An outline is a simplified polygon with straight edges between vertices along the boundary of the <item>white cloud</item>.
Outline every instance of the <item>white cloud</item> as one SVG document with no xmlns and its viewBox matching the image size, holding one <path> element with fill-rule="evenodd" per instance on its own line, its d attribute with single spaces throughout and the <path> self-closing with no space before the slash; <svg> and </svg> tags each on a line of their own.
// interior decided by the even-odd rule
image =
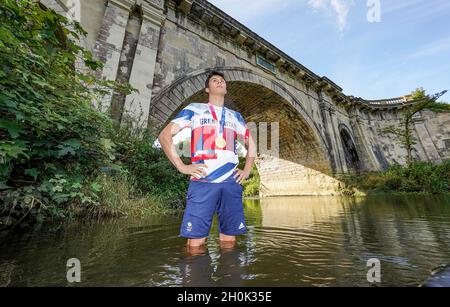
<svg viewBox="0 0 450 307">
<path fill-rule="evenodd" d="M 299 2 L 298 0 L 285 0 L 281 1 L 277 0 L 263 0 L 253 1 L 233 0 L 208 0 L 214 5 L 218 7 L 234 18 L 245 24 L 250 23 L 255 20 L 279 14 L 286 10 L 299 9 L 299 6 L 307 5 L 311 7 L 315 10 L 322 10 L 334 18 L 336 18 L 336 25 L 342 34 L 347 25 L 347 19 L 350 8 L 354 3 L 354 0 L 303 0 Z"/>
<path fill-rule="evenodd" d="M 336 17 L 337 21 L 337 27 L 342 34 L 347 25 L 347 17 L 350 10 L 350 7 L 354 4 L 354 0 L 309 0 L 307 4 L 315 10 L 324 10 L 328 13 L 330 13 Z"/>
<path fill-rule="evenodd" d="M 313 7 L 313 9 L 317 10 L 323 8 L 325 8 L 327 3 L 326 4 L 326 0 L 309 0 L 308 3 L 309 5 Z"/>
</svg>

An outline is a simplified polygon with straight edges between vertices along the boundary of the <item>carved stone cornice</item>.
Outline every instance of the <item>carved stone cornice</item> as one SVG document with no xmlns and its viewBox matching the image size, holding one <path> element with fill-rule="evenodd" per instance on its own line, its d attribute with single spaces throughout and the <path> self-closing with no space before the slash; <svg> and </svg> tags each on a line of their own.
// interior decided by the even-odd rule
<svg viewBox="0 0 450 307">
<path fill-rule="evenodd" d="M 153 23 L 158 26 L 161 26 L 166 17 L 162 9 L 163 9 L 163 0 L 143 0 L 141 3 L 143 18 Z"/>
<path fill-rule="evenodd" d="M 133 0 L 108 0 L 108 4 L 112 4 L 116 6 L 120 7 L 128 11 L 132 11 L 131 10 L 134 6 L 135 5 L 135 1 Z"/>
</svg>

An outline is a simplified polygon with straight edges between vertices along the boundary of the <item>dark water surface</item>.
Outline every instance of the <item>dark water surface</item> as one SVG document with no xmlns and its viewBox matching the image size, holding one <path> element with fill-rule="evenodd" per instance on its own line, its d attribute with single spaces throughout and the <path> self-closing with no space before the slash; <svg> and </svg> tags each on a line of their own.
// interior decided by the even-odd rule
<svg viewBox="0 0 450 307">
<path fill-rule="evenodd" d="M 0 286 L 355 286 L 373 286 L 367 279 L 367 261 L 372 258 L 379 259 L 381 266 L 381 282 L 377 286 L 417 286 L 427 278 L 434 267 L 450 262 L 450 196 L 378 196 L 356 199 L 333 197 L 305 197 L 246 200 L 245 205 L 248 233 L 240 238 L 234 248 L 225 248 L 219 245 L 216 220 L 205 250 L 190 252 L 185 248 L 185 240 L 178 237 L 181 217 L 157 217 L 141 220 L 124 219 L 98 222 L 75 222 L 65 225 L 47 227 L 10 239 L 0 247 Z M 66 278 L 68 258 L 79 258 L 81 265 L 81 283 L 69 284 Z"/>
</svg>

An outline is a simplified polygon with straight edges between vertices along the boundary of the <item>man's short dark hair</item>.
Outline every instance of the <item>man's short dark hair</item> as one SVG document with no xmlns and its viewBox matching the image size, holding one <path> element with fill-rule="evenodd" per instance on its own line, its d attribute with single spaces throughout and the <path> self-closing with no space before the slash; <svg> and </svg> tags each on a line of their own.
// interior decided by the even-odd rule
<svg viewBox="0 0 450 307">
<path fill-rule="evenodd" d="M 212 70 L 214 71 L 211 71 L 206 80 L 205 84 L 205 88 L 208 88 L 209 87 L 209 83 L 210 79 L 214 76 L 219 76 L 221 77 L 226 81 L 223 73 L 218 71 Z"/>
</svg>

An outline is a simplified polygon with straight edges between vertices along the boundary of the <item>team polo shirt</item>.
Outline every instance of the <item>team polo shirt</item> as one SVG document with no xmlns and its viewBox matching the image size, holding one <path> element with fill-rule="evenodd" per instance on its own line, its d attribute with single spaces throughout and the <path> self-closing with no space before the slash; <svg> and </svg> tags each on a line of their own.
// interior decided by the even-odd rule
<svg viewBox="0 0 450 307">
<path fill-rule="evenodd" d="M 191 160 L 193 164 L 205 164 L 209 167 L 203 170 L 207 173 L 206 177 L 199 179 L 191 176 L 191 180 L 195 181 L 216 183 L 234 181 L 233 174 L 238 165 L 239 161 L 237 151 L 237 138 L 241 139 L 245 141 L 249 136 L 249 130 L 245 121 L 240 113 L 225 107 L 225 124 L 224 129 L 225 133 L 224 137 L 226 141 L 226 147 L 222 149 L 216 148 L 215 141 L 217 136 L 216 131 L 218 124 L 214 119 L 209 107 L 208 103 L 191 103 L 179 112 L 172 122 L 176 124 L 182 129 L 187 128 L 191 128 Z M 218 107 L 214 106 L 215 112 L 220 121 L 222 112 L 222 107 Z"/>
</svg>

